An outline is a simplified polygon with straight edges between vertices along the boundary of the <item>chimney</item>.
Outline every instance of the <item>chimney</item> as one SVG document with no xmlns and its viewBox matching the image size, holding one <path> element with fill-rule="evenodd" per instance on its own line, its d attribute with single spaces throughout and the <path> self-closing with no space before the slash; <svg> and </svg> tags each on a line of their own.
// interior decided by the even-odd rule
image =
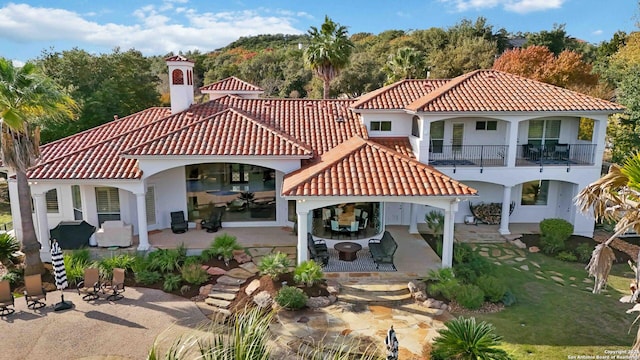
<svg viewBox="0 0 640 360">
<path fill-rule="evenodd" d="M 168 67 L 171 107 L 171 113 L 174 114 L 180 112 L 189 108 L 194 102 L 193 71 L 194 63 L 181 55 L 177 55 L 165 59 Z"/>
</svg>

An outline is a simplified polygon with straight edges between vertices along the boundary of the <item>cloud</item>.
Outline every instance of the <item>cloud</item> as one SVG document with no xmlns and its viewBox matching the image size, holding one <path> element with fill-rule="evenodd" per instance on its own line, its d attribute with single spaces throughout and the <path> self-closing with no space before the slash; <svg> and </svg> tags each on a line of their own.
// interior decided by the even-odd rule
<svg viewBox="0 0 640 360">
<path fill-rule="evenodd" d="M 492 8 L 500 6 L 506 11 L 520 13 L 522 14 L 532 12 L 560 8 L 566 0 L 438 0 L 441 2 L 447 4 L 453 4 L 456 10 L 460 12 L 471 10 L 478 10 Z"/>
<path fill-rule="evenodd" d="M 594 35 L 601 35 L 603 34 L 603 30 L 599 29 L 594 31 L 591 33 Z"/>
<path fill-rule="evenodd" d="M 269 33 L 297 34 L 304 33 L 291 25 L 298 19 L 309 15 L 305 13 L 282 13 L 254 10 L 219 12 L 200 12 L 188 6 L 187 0 L 165 0 L 162 4 L 142 6 L 133 12 L 134 24 L 106 23 L 98 23 L 89 15 L 58 8 L 35 7 L 27 4 L 18 4 L 10 3 L 0 8 L 0 38 L 18 43 L 41 42 L 54 42 L 59 41 L 84 46 L 102 47 L 109 50 L 115 47 L 127 48 L 135 48 L 147 55 L 165 54 L 171 51 L 198 49 L 204 51 L 212 50 L 224 46 L 240 37 Z M 173 9 L 173 4 L 182 4 L 178 9 Z"/>
</svg>

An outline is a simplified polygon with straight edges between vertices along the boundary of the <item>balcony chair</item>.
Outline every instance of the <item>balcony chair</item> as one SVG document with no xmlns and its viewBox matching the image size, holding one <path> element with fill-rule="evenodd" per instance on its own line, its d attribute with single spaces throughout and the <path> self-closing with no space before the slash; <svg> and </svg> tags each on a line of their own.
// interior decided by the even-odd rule
<svg viewBox="0 0 640 360">
<path fill-rule="evenodd" d="M 99 298 L 99 293 L 101 289 L 101 286 L 99 274 L 99 270 L 96 268 L 86 268 L 84 271 L 84 276 L 83 280 L 77 284 L 77 290 L 79 295 L 82 295 L 82 300 L 88 301 L 95 300 Z"/>
<path fill-rule="evenodd" d="M 46 303 L 41 300 L 46 300 L 46 291 L 43 286 L 41 276 L 40 274 L 24 276 L 25 287 L 24 294 L 28 309 L 29 308 L 35 310 L 46 306 Z"/>
<path fill-rule="evenodd" d="M 103 294 L 108 292 L 112 293 L 106 299 L 112 301 L 117 301 L 125 297 L 121 294 L 125 291 L 125 283 L 124 285 L 125 278 L 125 269 L 119 268 L 114 268 L 113 271 L 112 279 L 106 282 L 103 286 Z"/>
<path fill-rule="evenodd" d="M 564 144 L 558 143 L 559 144 L 555 144 L 554 149 L 553 158 L 557 160 L 568 160 L 569 158 L 569 146 L 568 144 Z"/>
<path fill-rule="evenodd" d="M 523 145 L 524 149 L 524 157 L 529 160 L 532 161 L 536 161 L 540 159 L 541 151 L 541 147 L 542 146 L 528 143 Z"/>
<path fill-rule="evenodd" d="M 10 288 L 10 284 L 8 280 L 0 281 L 0 316 L 6 316 L 11 314 L 15 312 L 14 296 L 13 295 Z M 13 307 L 13 309 L 10 309 L 9 306 Z"/>
<path fill-rule="evenodd" d="M 183 233 L 187 231 L 188 229 L 188 222 L 185 220 L 184 213 L 181 211 L 170 212 L 171 220 L 171 229 L 173 233 Z"/>
</svg>

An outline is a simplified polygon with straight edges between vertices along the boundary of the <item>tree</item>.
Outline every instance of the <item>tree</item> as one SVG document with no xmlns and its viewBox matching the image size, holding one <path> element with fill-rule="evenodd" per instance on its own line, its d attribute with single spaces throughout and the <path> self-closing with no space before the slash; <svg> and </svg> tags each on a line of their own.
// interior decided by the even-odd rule
<svg viewBox="0 0 640 360">
<path fill-rule="evenodd" d="M 404 47 L 397 50 L 395 54 L 390 55 L 383 69 L 387 77 L 386 84 L 390 84 L 403 79 L 408 79 L 423 78 L 427 76 L 426 59 L 423 53 L 411 47 Z"/>
<path fill-rule="evenodd" d="M 621 163 L 635 152 L 640 151 L 640 137 L 637 136 L 640 131 L 640 63 L 627 69 L 623 73 L 624 75 L 618 86 L 617 93 L 617 98 L 618 102 L 626 107 L 625 112 L 612 117 L 608 131 L 609 140 L 613 144 L 612 155 L 612 161 L 616 163 Z"/>
<path fill-rule="evenodd" d="M 25 275 L 37 274 L 42 273 L 44 269 L 40 257 L 40 244 L 37 239 L 34 227 L 31 209 L 31 196 L 26 171 L 35 164 L 39 155 L 39 129 L 36 124 L 44 117 L 51 119 L 71 118 L 75 105 L 74 101 L 67 95 L 33 63 L 27 63 L 21 68 L 17 68 L 8 60 L 0 57 L 0 130 L 2 138 L 2 142 L 0 147 L 3 164 L 15 171 L 18 195 L 18 200 L 22 231 L 22 250 L 25 254 Z"/>
<path fill-rule="evenodd" d="M 497 348 L 500 344 L 502 338 L 498 335 L 494 333 L 494 327 L 490 324 L 483 321 L 478 324 L 474 318 L 464 318 L 460 317 L 445 323 L 446 328 L 439 331 L 439 336 L 434 341 L 433 346 L 432 357 L 439 359 L 447 359 L 474 360 L 478 359 L 493 360 L 506 360 L 510 359 L 509 355 L 502 349 Z"/>
<path fill-rule="evenodd" d="M 547 47 L 535 45 L 522 49 L 514 49 L 506 51 L 496 60 L 493 66 L 494 69 L 507 72 L 562 87 L 578 90 L 587 91 L 595 87 L 598 83 L 598 76 L 592 73 L 592 69 L 591 65 L 584 62 L 581 55 L 572 51 L 563 51 L 556 57 Z"/>
<path fill-rule="evenodd" d="M 46 119 L 41 120 L 43 142 L 48 142 L 112 121 L 115 114 L 122 117 L 160 104 L 160 95 L 157 88 L 160 81 L 151 68 L 153 60 L 142 56 L 140 52 L 133 50 L 123 52 L 116 48 L 111 54 L 92 55 L 83 50 L 75 49 L 62 52 L 44 52 L 38 62 L 44 67 L 45 74 L 68 91 L 70 95 L 79 105 L 80 110 L 78 120 L 74 122 L 57 122 Z M 163 71 L 166 73 L 166 63 Z"/>
<path fill-rule="evenodd" d="M 310 44 L 305 50 L 304 55 L 305 63 L 323 82 L 323 98 L 329 98 L 330 82 L 338 75 L 340 71 L 346 67 L 354 47 L 353 43 L 347 38 L 347 28 L 334 22 L 326 15 L 325 20 L 319 31 L 316 27 L 312 26 L 308 32 L 310 39 Z"/>
<path fill-rule="evenodd" d="M 565 24 L 554 24 L 553 29 L 550 31 L 545 30 L 535 33 L 529 33 L 526 35 L 527 41 L 524 48 L 532 46 L 542 46 L 547 47 L 555 56 L 559 55 L 562 51 L 569 50 L 577 50 L 579 47 L 579 42 L 574 38 L 568 36 L 565 29 Z"/>
<path fill-rule="evenodd" d="M 438 78 L 452 78 L 469 72 L 474 70 L 490 68 L 492 66 L 496 53 L 496 44 L 485 39 L 477 37 L 478 38 L 464 38 L 458 42 L 447 44 L 444 49 L 436 51 L 429 55 L 429 63 L 431 70 L 431 77 Z"/>
</svg>

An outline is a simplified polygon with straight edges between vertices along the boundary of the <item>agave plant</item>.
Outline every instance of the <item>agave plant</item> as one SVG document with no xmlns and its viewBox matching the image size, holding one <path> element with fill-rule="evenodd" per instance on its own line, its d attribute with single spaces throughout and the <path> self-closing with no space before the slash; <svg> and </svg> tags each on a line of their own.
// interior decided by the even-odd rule
<svg viewBox="0 0 640 360">
<path fill-rule="evenodd" d="M 20 243 L 14 237 L 7 233 L 2 233 L 0 236 L 0 263 L 8 268 L 13 266 L 17 262 L 17 258 L 16 254 L 20 249 Z"/>
<path fill-rule="evenodd" d="M 502 339 L 499 335 L 495 334 L 493 325 L 483 321 L 478 324 L 474 318 L 466 318 L 460 317 L 445 323 L 446 328 L 439 331 L 439 337 L 436 338 L 433 344 L 432 356 L 436 359 L 463 359 L 473 360 L 477 359 L 494 360 L 508 360 L 512 358 L 503 350 L 498 347 Z"/>
</svg>

